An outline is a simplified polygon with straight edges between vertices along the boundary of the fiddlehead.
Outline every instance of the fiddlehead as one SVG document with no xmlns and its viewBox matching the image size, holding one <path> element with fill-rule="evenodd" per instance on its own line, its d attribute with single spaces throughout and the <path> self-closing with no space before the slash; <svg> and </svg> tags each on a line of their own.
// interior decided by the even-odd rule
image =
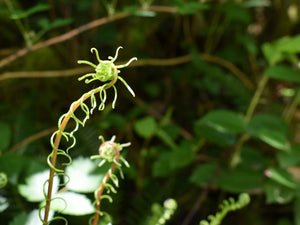
<svg viewBox="0 0 300 225">
<path fill-rule="evenodd" d="M 96 212 L 92 220 L 91 225 L 98 225 L 99 216 L 103 214 L 100 210 L 100 203 L 102 199 L 107 199 L 112 203 L 112 198 L 108 194 L 111 192 L 116 193 L 116 189 L 119 185 L 118 177 L 113 173 L 115 169 L 119 170 L 122 180 L 124 177 L 122 170 L 122 162 L 126 167 L 130 167 L 128 163 L 120 154 L 124 147 L 128 147 L 131 143 L 118 144 L 120 143 L 115 143 L 115 136 L 112 137 L 110 141 L 105 141 L 103 137 L 99 136 L 102 143 L 99 148 L 99 154 L 97 155 L 91 156 L 91 159 L 95 159 L 100 158 L 101 160 L 98 166 L 101 167 L 105 163 L 112 163 L 112 164 L 109 170 L 106 174 L 102 181 L 100 186 L 95 192 L 95 204 Z M 111 180 L 114 186 L 107 181 Z M 105 189 L 107 194 L 103 194 Z"/>
<path fill-rule="evenodd" d="M 106 83 L 82 95 L 82 97 L 76 101 L 72 103 L 67 113 L 63 114 L 58 121 L 58 130 L 53 133 L 50 139 L 50 143 L 52 148 L 52 151 L 47 158 L 47 161 L 50 168 L 50 173 L 48 181 L 48 191 L 45 196 L 46 202 L 45 207 L 45 213 L 43 221 L 43 224 L 48 224 L 48 218 L 52 193 L 53 179 L 56 173 L 64 174 L 64 169 L 58 168 L 56 165 L 57 156 L 61 155 L 66 157 L 68 161 L 61 166 L 65 166 L 70 164 L 72 160 L 69 154 L 69 150 L 75 146 L 76 140 L 74 133 L 79 129 L 80 125 L 84 126 L 86 122 L 90 117 L 97 105 L 96 95 L 99 94 L 100 102 L 98 108 L 100 111 L 104 109 L 107 96 L 106 90 L 112 87 L 114 90 L 115 95 L 112 104 L 114 109 L 117 98 L 117 90 L 114 85 L 118 79 L 124 84 L 134 97 L 134 93 L 124 79 L 119 76 L 120 70 L 118 69 L 128 66 L 132 61 L 137 60 L 135 57 L 131 59 L 125 64 L 116 66 L 114 63 L 118 56 L 118 52 L 123 47 L 119 47 L 114 57 L 109 56 L 107 60 L 101 60 L 96 48 L 92 48 L 91 52 L 96 54 L 96 58 L 100 64 L 96 65 L 88 61 L 82 60 L 77 61 L 80 64 L 87 64 L 95 68 L 95 73 L 90 73 L 82 76 L 77 80 L 81 80 L 85 79 L 85 83 L 89 83 L 93 81 L 98 80 Z M 65 129 L 70 119 L 73 119 L 75 126 L 71 131 L 67 132 Z M 67 142 L 72 143 L 64 150 L 59 147 L 62 138 Z M 83 113 L 83 118 L 76 117 L 75 112 L 79 107 Z M 89 98 L 90 100 L 90 106 L 84 102 Z M 113 175 L 111 179 L 115 179 Z"/>
<path fill-rule="evenodd" d="M 237 201 L 236 201 L 232 198 L 227 199 L 229 200 L 224 200 L 220 206 L 220 211 L 215 214 L 217 215 L 212 215 L 208 216 L 209 222 L 205 220 L 200 221 L 200 225 L 219 225 L 228 212 L 237 210 L 242 208 L 249 204 L 250 200 L 250 198 L 248 194 L 246 193 L 241 193 L 239 196 Z"/>
</svg>

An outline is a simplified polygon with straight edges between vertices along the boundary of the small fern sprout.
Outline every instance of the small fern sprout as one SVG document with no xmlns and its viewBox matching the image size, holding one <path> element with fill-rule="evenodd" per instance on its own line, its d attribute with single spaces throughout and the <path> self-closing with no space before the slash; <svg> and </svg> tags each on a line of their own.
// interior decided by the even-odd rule
<svg viewBox="0 0 300 225">
<path fill-rule="evenodd" d="M 95 192 L 95 202 L 96 212 L 92 220 L 92 225 L 98 224 L 99 216 L 103 214 L 100 210 L 100 204 L 102 199 L 108 199 L 112 203 L 112 199 L 109 193 L 115 193 L 117 192 L 115 188 L 119 186 L 119 181 L 117 176 L 113 173 L 115 169 L 119 170 L 121 178 L 125 178 L 122 171 L 122 165 L 120 161 L 127 167 L 129 167 L 129 163 L 120 155 L 120 151 L 122 151 L 124 147 L 127 147 L 131 144 L 129 143 L 120 144 L 115 142 L 115 135 L 108 141 L 104 140 L 103 136 L 98 137 L 102 142 L 99 148 L 99 154 L 90 157 L 91 159 L 95 159 L 99 158 L 103 160 L 98 165 L 100 168 L 105 162 L 112 163 L 110 168 L 102 180 L 99 188 Z M 107 181 L 111 180 L 114 186 Z M 104 194 L 104 190 L 107 192 Z"/>
<path fill-rule="evenodd" d="M 115 143 L 115 136 L 112 137 L 111 140 L 107 141 L 104 140 L 103 136 L 99 136 L 99 138 L 102 142 L 102 143 L 99 148 L 99 155 L 97 155 L 91 156 L 91 159 L 101 158 L 102 160 L 99 164 L 98 166 L 101 167 L 105 162 L 109 162 L 109 163 L 113 162 L 114 163 L 119 167 L 121 167 L 121 165 L 119 162 L 120 159 L 124 164 L 127 167 L 129 167 L 129 163 L 118 153 L 124 149 L 122 148 L 130 146 L 131 143 L 125 143 L 121 144 L 119 143 Z"/>
<path fill-rule="evenodd" d="M 232 198 L 227 199 L 229 200 L 224 200 L 220 205 L 220 211 L 215 214 L 217 215 L 209 215 L 208 218 L 211 221 L 209 222 L 205 220 L 200 221 L 200 225 L 220 225 L 223 219 L 230 211 L 234 211 L 240 209 L 244 207 L 250 203 L 250 198 L 248 194 L 246 193 L 241 193 L 239 196 L 237 201 L 236 201 Z"/>
<path fill-rule="evenodd" d="M 115 86 L 114 85 L 118 78 L 122 83 L 123 83 L 132 95 L 134 97 L 136 96 L 131 88 L 123 78 L 118 75 L 121 72 L 118 69 L 126 67 L 133 61 L 138 59 L 135 57 L 131 58 L 126 64 L 119 65 L 115 65 L 114 63 L 118 57 L 118 53 L 119 51 L 122 47 L 121 46 L 117 48 L 116 53 L 114 57 L 110 56 L 107 58 L 110 60 L 101 60 L 99 56 L 98 50 L 95 48 L 91 48 L 91 52 L 95 54 L 98 61 L 98 65 L 95 65 L 95 64 L 85 60 L 78 60 L 79 65 L 80 64 L 86 64 L 91 66 L 95 68 L 95 73 L 89 73 L 84 75 L 77 79 L 80 81 L 85 79 L 85 83 L 89 83 L 93 81 L 98 80 L 102 82 L 106 82 L 111 81 L 104 87 L 110 86 L 108 87 L 112 86 L 115 92 L 115 96 L 112 105 L 113 109 L 115 107 L 115 103 L 117 98 L 117 90 Z M 101 91 L 100 93 L 101 99 L 106 99 L 106 92 L 107 91 L 103 90 L 103 96 Z"/>
</svg>

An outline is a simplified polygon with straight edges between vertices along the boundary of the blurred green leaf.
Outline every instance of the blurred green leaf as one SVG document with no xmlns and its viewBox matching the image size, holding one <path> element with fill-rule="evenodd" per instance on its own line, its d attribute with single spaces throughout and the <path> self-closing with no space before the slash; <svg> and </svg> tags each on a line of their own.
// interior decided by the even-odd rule
<svg viewBox="0 0 300 225">
<path fill-rule="evenodd" d="M 12 19 L 16 20 L 17 19 L 21 19 L 26 18 L 30 16 L 39 12 L 42 12 L 48 10 L 50 8 L 48 4 L 42 3 L 40 3 L 36 5 L 27 10 L 20 11 L 16 11 L 12 13 L 11 18 Z"/>
<path fill-rule="evenodd" d="M 139 136 L 143 137 L 144 138 L 148 138 L 154 135 L 157 129 L 157 124 L 154 118 L 150 117 L 147 117 L 140 119 L 135 122 L 134 126 L 135 130 Z"/>
<path fill-rule="evenodd" d="M 294 195 L 294 190 L 293 190 L 282 185 L 277 183 L 277 182 L 272 181 L 268 180 L 270 181 L 266 181 L 264 185 L 264 191 L 266 195 L 266 199 L 267 203 L 275 203 L 284 204 L 288 203 L 293 199 Z"/>
<path fill-rule="evenodd" d="M 300 147 L 299 143 L 298 145 L 293 144 L 295 145 L 292 145 L 291 150 L 287 152 L 285 151 L 281 151 L 276 154 L 276 156 L 280 166 L 283 168 L 287 168 L 291 166 L 295 166 L 299 164 L 300 162 Z"/>
<path fill-rule="evenodd" d="M 277 167 L 273 167 L 265 171 L 265 175 L 271 179 L 272 180 L 282 185 L 292 189 L 296 188 L 296 184 L 294 180 L 293 179 L 292 175 L 285 170 L 281 168 Z"/>
<path fill-rule="evenodd" d="M 165 177 L 169 175 L 174 171 L 172 167 L 171 166 L 171 161 L 170 163 L 171 156 L 171 152 L 161 152 L 158 159 L 154 161 L 152 168 L 152 172 L 154 177 Z"/>
<path fill-rule="evenodd" d="M 192 14 L 200 10 L 207 10 L 211 7 L 208 4 L 194 1 L 195 2 L 183 2 L 179 0 L 176 1 L 177 7 L 177 9 L 180 14 L 184 15 L 188 14 Z"/>
<path fill-rule="evenodd" d="M 14 216 L 12 221 L 8 224 L 11 225 L 23 225 L 25 224 L 28 217 L 28 214 L 25 212 L 21 212 L 23 213 L 20 213 Z"/>
<path fill-rule="evenodd" d="M 216 183 L 222 190 L 236 193 L 241 192 L 249 191 L 253 190 L 262 189 L 262 174 L 259 172 L 252 170 L 247 170 L 236 168 L 235 170 L 231 171 L 223 171 L 221 176 L 217 179 L 216 178 Z"/>
<path fill-rule="evenodd" d="M 219 167 L 220 166 L 216 163 L 205 163 L 203 164 L 198 166 L 193 170 L 192 174 L 189 179 L 190 181 L 191 182 L 195 184 L 200 186 L 204 184 L 207 184 L 215 178 L 217 170 Z"/>
<path fill-rule="evenodd" d="M 265 113 L 261 113 L 253 116 L 247 126 L 247 131 L 251 136 L 251 134 L 255 134 L 258 130 L 265 129 L 272 130 L 276 130 L 280 131 L 285 134 L 287 133 L 289 129 L 287 124 L 282 118 L 282 117 L 277 116 L 277 115 Z"/>
<path fill-rule="evenodd" d="M 72 23 L 73 21 L 73 19 L 71 18 L 59 18 L 53 21 L 51 21 L 47 18 L 43 18 L 38 21 L 38 25 L 43 29 L 43 32 L 45 32 L 55 28 L 63 27 L 68 25 Z"/>
<path fill-rule="evenodd" d="M 271 158 L 266 157 L 268 156 L 263 155 L 259 148 L 255 148 L 245 145 L 242 148 L 241 156 L 241 160 L 239 164 L 239 168 L 248 169 L 256 171 L 261 171 L 261 172 L 269 165 Z"/>
<path fill-rule="evenodd" d="M 236 137 L 234 134 L 226 133 L 221 132 L 211 127 L 204 123 L 203 122 L 202 120 L 197 120 L 194 125 L 194 128 L 197 134 L 206 139 L 210 142 L 222 147 L 235 145 L 234 144 L 236 139 Z"/>
<path fill-rule="evenodd" d="M 27 158 L 23 156 L 16 153 L 11 152 L 7 152 L 0 156 L 0 170 L 1 172 L 5 172 L 7 175 L 9 180 L 14 176 L 18 175 L 24 167 L 24 166 L 28 160 Z"/>
<path fill-rule="evenodd" d="M 288 81 L 298 83 L 300 83 L 300 71 L 294 69 L 288 66 L 280 65 L 275 65 L 277 66 L 272 66 L 266 69 L 264 73 L 264 75 L 265 75 L 271 78 L 279 80 Z"/>
<path fill-rule="evenodd" d="M 288 151 L 290 151 L 290 143 L 286 136 L 286 135 L 279 131 L 275 130 L 263 129 L 261 129 L 257 131 L 254 136 L 258 138 L 264 142 L 275 148 L 279 150 Z"/>
<path fill-rule="evenodd" d="M 5 149 L 9 146 L 11 139 L 11 129 L 9 125 L 9 124 L 2 122 L 0 122 L 0 135 L 1 139 L 0 144 L 0 151 L 4 150 Z"/>
<path fill-rule="evenodd" d="M 177 146 L 173 139 L 171 135 L 169 135 L 169 133 L 164 130 L 166 129 L 158 128 L 156 134 L 158 138 L 159 138 L 167 145 L 171 148 L 174 149 L 176 149 Z"/>
<path fill-rule="evenodd" d="M 244 0 L 242 4 L 246 7 L 265 7 L 270 6 L 271 2 L 270 0 L 246 0 L 245 2 Z"/>
<path fill-rule="evenodd" d="M 289 151 L 290 149 L 290 142 L 287 135 L 288 129 L 287 125 L 283 119 L 274 115 L 270 114 L 257 114 L 259 115 L 254 115 L 251 119 L 247 127 L 247 131 L 250 136 L 252 136 L 256 137 L 262 141 L 277 149 L 285 151 Z"/>
<path fill-rule="evenodd" d="M 170 165 L 172 169 L 178 169 L 186 166 L 190 164 L 194 161 L 195 157 L 195 152 L 194 154 L 193 147 L 194 147 L 192 141 L 182 141 L 180 145 L 175 149 L 177 150 L 172 151 L 170 157 Z"/>
<path fill-rule="evenodd" d="M 234 134 L 243 132 L 245 129 L 245 123 L 241 116 L 237 113 L 232 111 L 220 110 L 216 110 L 208 113 L 200 120 L 201 122 L 202 123 L 210 127 L 211 127 L 220 132 L 228 133 L 232 133 Z"/>
<path fill-rule="evenodd" d="M 271 43 L 264 43 L 262 47 L 262 50 L 265 57 L 268 61 L 270 65 L 274 65 L 286 59 L 291 59 L 291 60 L 296 62 L 298 60 L 294 60 L 296 59 L 295 54 L 300 52 L 300 35 L 296 35 L 298 36 L 290 37 L 286 36 L 279 39 Z"/>
<path fill-rule="evenodd" d="M 227 1 L 221 8 L 219 9 L 225 13 L 227 18 L 238 23 L 243 23 L 245 24 L 250 23 L 251 19 L 251 17 L 249 11 L 244 8 L 241 4 L 233 2 L 234 1 Z"/>
</svg>

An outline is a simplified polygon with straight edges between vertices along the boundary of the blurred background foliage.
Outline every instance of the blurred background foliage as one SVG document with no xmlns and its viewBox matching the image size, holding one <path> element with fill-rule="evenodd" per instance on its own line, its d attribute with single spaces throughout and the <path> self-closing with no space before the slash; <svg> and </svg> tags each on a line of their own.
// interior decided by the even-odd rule
<svg viewBox="0 0 300 225">
<path fill-rule="evenodd" d="M 0 169 L 0 224 L 25 224 L 30 211 L 38 207 L 38 203 L 28 202 L 20 192 L 20 185 L 26 183 L 26 178 L 47 168 L 46 158 L 51 150 L 49 140 L 51 134 L 56 128 L 58 118 L 67 111 L 71 103 L 93 87 L 97 87 L 97 81 L 88 85 L 77 81 L 78 76 L 91 71 L 88 67 L 77 65 L 77 60 L 82 58 L 96 63 L 94 55 L 90 54 L 90 47 L 97 47 L 102 60 L 113 54 L 118 46 L 125 47 L 120 52 L 118 60 L 122 62 L 135 56 L 139 59 L 120 73 L 136 93 L 134 100 L 122 84 L 117 84 L 119 94 L 116 109 L 112 110 L 110 105 L 102 112 L 95 112 L 85 127 L 76 133 L 78 142 L 71 154 L 74 158 L 81 156 L 86 157 L 96 154 L 100 143 L 97 137 L 101 134 L 107 139 L 116 134 L 118 142 L 132 142 L 131 147 L 126 150 L 126 159 L 132 166 L 124 171 L 126 179 L 122 180 L 117 194 L 113 196 L 114 204 L 103 203 L 103 209 L 111 215 L 114 224 L 150 224 L 153 205 L 158 209 L 165 199 L 172 197 L 177 200 L 178 208 L 169 224 L 199 224 L 200 220 L 216 212 L 223 199 L 247 191 L 251 196 L 251 204 L 246 208 L 230 214 L 222 224 L 253 224 L 300 225 L 300 137 L 299 126 L 300 78 L 299 63 L 300 41 L 300 2 L 296 0 L 171 0 L 108 1 L 90 0 L 29 1 L 5 0 L 0 2 Z M 66 216 L 72 225 L 86 223 L 88 216 Z"/>
</svg>

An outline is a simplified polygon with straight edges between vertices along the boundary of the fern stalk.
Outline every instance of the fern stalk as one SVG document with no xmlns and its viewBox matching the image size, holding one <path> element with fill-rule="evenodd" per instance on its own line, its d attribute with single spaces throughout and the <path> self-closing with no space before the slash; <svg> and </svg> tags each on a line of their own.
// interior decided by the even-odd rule
<svg viewBox="0 0 300 225">
<path fill-rule="evenodd" d="M 97 105 L 95 94 L 99 93 L 101 102 L 98 109 L 101 111 L 105 108 L 106 94 L 106 89 L 113 88 L 115 95 L 111 106 L 114 108 L 117 97 L 117 90 L 114 85 L 118 79 L 126 86 L 130 93 L 134 96 L 134 93 L 125 80 L 118 75 L 119 71 L 118 69 L 128 66 L 135 58 L 130 59 L 126 64 L 116 66 L 114 63 L 118 56 L 118 52 L 121 47 L 119 47 L 114 57 L 109 56 L 107 60 L 101 60 L 96 49 L 92 47 L 91 52 L 96 54 L 97 59 L 100 64 L 96 65 L 88 61 L 82 60 L 77 61 L 80 64 L 87 64 L 95 68 L 95 73 L 90 73 L 82 76 L 77 80 L 81 80 L 85 79 L 85 83 L 89 83 L 95 80 L 107 83 L 84 94 L 76 101 L 71 104 L 69 111 L 61 116 L 58 122 L 58 130 L 52 134 L 50 141 L 52 147 L 52 151 L 49 155 L 47 159 L 50 170 L 49 179 L 47 180 L 48 188 L 47 195 L 44 189 L 44 191 L 46 202 L 45 207 L 44 219 L 41 219 L 44 225 L 48 224 L 50 207 L 53 187 L 53 181 L 56 171 L 58 175 L 64 175 L 64 170 L 56 168 L 57 155 L 62 155 L 68 158 L 69 162 L 62 164 L 66 165 L 70 164 L 72 160 L 68 153 L 69 150 L 74 147 L 76 143 L 76 139 L 73 135 L 78 129 L 81 124 L 83 127 Z M 65 150 L 58 149 L 62 138 L 63 136 L 68 142 L 71 138 L 74 142 Z M 70 132 L 66 132 L 65 129 L 71 117 L 76 123 L 75 128 Z M 84 119 L 80 119 L 75 116 L 75 112 L 79 106 L 85 114 Z M 128 146 L 128 142 L 127 144 L 114 144 L 120 148 L 120 151 L 124 146 Z M 84 102 L 90 98 L 91 102 L 91 109 Z M 118 162 L 113 159 L 114 163 L 118 166 Z M 113 142 L 114 138 L 110 141 Z"/>
</svg>

